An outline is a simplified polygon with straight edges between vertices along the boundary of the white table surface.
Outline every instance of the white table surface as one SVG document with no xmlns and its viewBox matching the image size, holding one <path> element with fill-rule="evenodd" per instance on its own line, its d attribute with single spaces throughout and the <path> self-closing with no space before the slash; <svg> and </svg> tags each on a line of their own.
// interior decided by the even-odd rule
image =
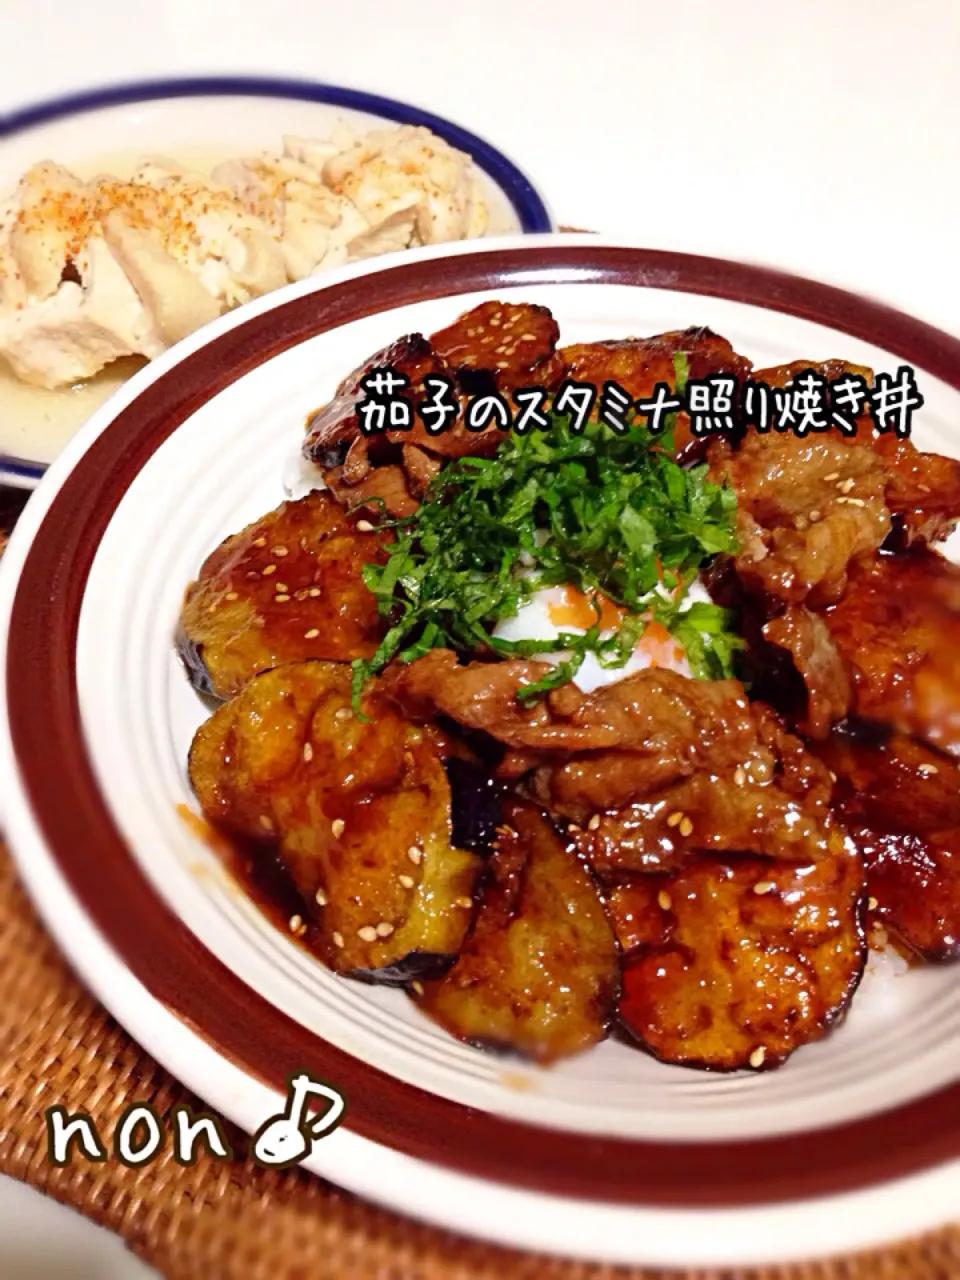
<svg viewBox="0 0 960 1280">
<path fill-rule="evenodd" d="M 341 83 L 413 102 L 470 127 L 507 151 L 540 187 L 561 222 L 667 247 L 767 262 L 881 297 L 960 333 L 960 253 L 957 248 L 960 191 L 960 5 L 950 0 L 731 0 L 660 0 L 421 0 L 412 7 L 389 0 L 272 0 L 265 6 L 238 0 L 83 0 L 0 0 L 0 112 L 67 91 L 137 78 L 212 73 L 289 75 Z M 0 1179 L 0 1277 L 92 1277 L 131 1280 L 146 1273 L 101 1232 L 7 1179 Z"/>
</svg>

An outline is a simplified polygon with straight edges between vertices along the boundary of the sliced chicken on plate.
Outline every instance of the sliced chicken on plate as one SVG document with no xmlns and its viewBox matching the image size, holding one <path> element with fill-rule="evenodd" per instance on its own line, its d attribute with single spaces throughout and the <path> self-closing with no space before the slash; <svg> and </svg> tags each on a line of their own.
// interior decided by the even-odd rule
<svg viewBox="0 0 960 1280">
<path fill-rule="evenodd" d="M 87 182 L 54 162 L 39 163 L 25 174 L 10 200 L 0 206 L 0 354 L 21 380 L 52 389 L 87 379 L 121 356 L 153 357 L 226 310 L 331 266 L 417 245 L 483 234 L 488 217 L 470 159 L 427 130 L 404 126 L 357 135 L 341 127 L 326 141 L 285 137 L 282 153 L 226 161 L 209 176 L 159 156 L 143 160 L 127 181 L 107 174 Z"/>
<path fill-rule="evenodd" d="M 143 167 L 130 183 L 106 176 L 86 184 L 64 168 L 46 162 L 29 171 L 21 181 L 0 240 L 0 272 L 4 280 L 0 318 L 0 351 L 22 380 L 53 389 L 92 376 L 119 356 L 154 356 L 226 309 L 285 283 L 286 273 L 277 243 L 226 188 L 214 187 L 160 162 Z"/>
<path fill-rule="evenodd" d="M 213 170 L 213 177 L 231 188 L 249 212 L 267 221 L 279 240 L 290 279 L 300 279 L 337 264 L 412 247 L 481 235 L 487 226 L 487 214 L 469 158 L 426 129 L 403 126 L 357 136 L 342 128 L 329 143 L 292 136 L 284 137 L 282 153 L 228 161 Z"/>
</svg>

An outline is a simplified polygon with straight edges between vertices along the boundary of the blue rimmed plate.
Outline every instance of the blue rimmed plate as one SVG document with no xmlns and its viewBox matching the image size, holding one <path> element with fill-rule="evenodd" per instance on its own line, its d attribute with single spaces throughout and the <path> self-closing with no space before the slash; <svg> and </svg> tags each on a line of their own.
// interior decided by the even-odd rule
<svg viewBox="0 0 960 1280">
<path fill-rule="evenodd" d="M 311 81 L 240 77 L 206 77 L 131 83 L 90 90 L 36 104 L 0 118 L 0 196 L 13 188 L 24 170 L 42 159 L 53 159 L 89 176 L 108 168 L 124 169 L 145 153 L 161 153 L 200 166 L 278 146 L 283 133 L 326 137 L 338 119 L 359 130 L 393 123 L 425 126 L 474 159 L 490 212 L 489 235 L 552 231 L 555 226 L 545 203 L 524 173 L 502 152 L 461 126 L 408 104 L 361 91 Z M 50 392 L 20 384 L 0 365 L 0 484 L 33 489 L 50 463 L 81 424 L 140 365 L 125 360 L 77 390 Z"/>
</svg>

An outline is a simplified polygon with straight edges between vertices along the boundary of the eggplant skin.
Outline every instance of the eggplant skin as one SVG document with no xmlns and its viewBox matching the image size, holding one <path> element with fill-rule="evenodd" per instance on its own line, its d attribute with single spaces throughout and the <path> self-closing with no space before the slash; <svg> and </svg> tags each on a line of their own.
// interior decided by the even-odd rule
<svg viewBox="0 0 960 1280">
<path fill-rule="evenodd" d="M 202 695 L 222 702 L 224 698 L 217 692 L 203 656 L 204 644 L 191 641 L 181 626 L 177 631 L 175 638 L 175 648 L 190 681 L 195 690 Z"/>
<path fill-rule="evenodd" d="M 457 847 L 468 849 L 483 856 L 489 856 L 493 849 L 497 831 L 502 821 L 503 790 L 483 766 L 455 754 L 446 762 L 446 770 L 451 789 L 453 823 L 452 840 Z"/>
<path fill-rule="evenodd" d="M 389 965 L 376 969 L 356 969 L 345 975 L 358 981 L 370 984 L 400 987 L 406 988 L 414 980 L 424 981 L 441 977 L 457 959 L 456 954 L 440 954 L 424 952 L 412 952 Z"/>
<path fill-rule="evenodd" d="M 795 864 L 752 856 L 730 859 L 704 854 L 694 855 L 676 873 L 639 875 L 607 892 L 607 906 L 624 953 L 623 986 L 618 1010 L 621 1023 L 646 1050 L 663 1062 L 724 1072 L 747 1068 L 768 1070 L 782 1064 L 800 1045 L 822 1038 L 844 1014 L 862 976 L 867 955 L 862 920 L 865 891 L 863 866 L 838 837 L 834 855 L 815 863 Z"/>
<path fill-rule="evenodd" d="M 341 439 L 336 441 L 329 446 L 315 451 L 310 456 L 310 460 L 318 467 L 323 470 L 330 469 L 343 465 L 352 442 L 348 439 Z"/>
<path fill-rule="evenodd" d="M 363 567 L 382 558 L 385 535 L 357 528 L 356 520 L 346 514 L 328 491 L 318 491 L 281 506 L 223 542 L 206 560 L 186 593 L 175 643 L 192 684 L 201 693 L 223 699 L 235 696 L 254 675 L 289 662 L 317 659 L 344 662 L 373 655 L 387 622 L 379 616 L 376 599 L 363 582 Z"/>
<path fill-rule="evenodd" d="M 472 920 L 474 890 L 482 863 L 477 855 L 452 843 L 451 793 L 444 766 L 452 747 L 439 731 L 407 722 L 372 686 L 362 698 L 362 720 L 352 712 L 350 667 L 320 661 L 289 664 L 255 677 L 238 696 L 221 706 L 196 734 L 189 757 L 190 777 L 206 818 L 219 828 L 259 841 L 267 856 L 279 858 L 302 901 L 301 918 L 310 924 L 311 944 L 334 972 L 399 986 L 421 972 L 435 973 L 457 957 Z"/>
<path fill-rule="evenodd" d="M 592 876 L 575 852 L 558 837 L 545 814 L 527 801 L 514 798 L 504 801 L 502 825 L 473 930 L 456 962 L 442 979 L 421 983 L 412 996 L 420 1008 L 460 1040 L 479 1047 L 512 1052 L 545 1064 L 583 1051 L 602 1040 L 611 1026 L 619 989 L 619 948 Z"/>
</svg>

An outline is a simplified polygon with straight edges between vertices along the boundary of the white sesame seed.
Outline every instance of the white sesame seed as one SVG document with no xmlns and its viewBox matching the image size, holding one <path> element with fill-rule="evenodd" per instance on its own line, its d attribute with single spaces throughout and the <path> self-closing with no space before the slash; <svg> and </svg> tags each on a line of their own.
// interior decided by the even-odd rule
<svg viewBox="0 0 960 1280">
<path fill-rule="evenodd" d="M 928 776 L 938 775 L 939 771 L 938 767 L 931 763 L 923 763 L 918 766 L 918 771 L 921 775 Z"/>
<path fill-rule="evenodd" d="M 339 948 L 344 948 L 344 940 L 340 932 L 334 932 L 332 935 L 332 940 L 335 946 Z"/>
<path fill-rule="evenodd" d="M 307 595 L 312 598 L 317 598 L 321 596 L 322 592 L 320 588 L 316 587 L 313 587 L 308 590 Z"/>
<path fill-rule="evenodd" d="M 866 504 L 865 500 L 853 497 L 849 497 L 845 499 L 847 504 L 860 508 L 865 508 Z"/>
<path fill-rule="evenodd" d="M 867 903 L 868 909 L 872 911 L 877 909 L 879 905 L 878 901 L 874 896 L 870 896 Z"/>
<path fill-rule="evenodd" d="M 473 902 L 472 898 L 465 896 L 461 896 L 456 901 L 456 905 L 465 909 L 471 909 L 473 906 Z"/>
<path fill-rule="evenodd" d="M 410 861 L 416 865 L 417 865 L 422 861 L 423 851 L 416 846 L 410 846 L 407 851 L 407 855 Z"/>
<path fill-rule="evenodd" d="M 277 565 L 272 563 L 264 567 L 262 571 L 262 576 L 269 576 L 273 574 L 277 571 Z"/>
<path fill-rule="evenodd" d="M 589 831 L 594 831 L 599 828 L 601 820 L 599 814 L 594 814 L 589 820 L 587 826 Z"/>
<path fill-rule="evenodd" d="M 374 531 L 375 526 L 369 521 L 365 519 L 361 519 L 356 522 L 356 529 L 363 533 L 369 533 Z"/>
<path fill-rule="evenodd" d="M 304 634 L 304 639 L 311 640 L 317 638 L 320 633 L 318 628 L 309 628 Z"/>
<path fill-rule="evenodd" d="M 225 594 L 224 599 L 228 601 L 233 601 L 239 598 L 239 593 L 235 591 L 230 591 Z"/>
<path fill-rule="evenodd" d="M 308 742 L 304 744 L 302 753 L 304 761 L 308 762 L 313 759 L 313 748 L 311 743 Z"/>
<path fill-rule="evenodd" d="M 377 936 L 384 938 L 389 937 L 394 931 L 394 926 L 391 922 L 383 921 L 377 924 L 375 931 Z"/>
<path fill-rule="evenodd" d="M 290 931 L 295 933 L 299 930 L 303 923 L 301 916 L 295 915 L 289 919 L 289 927 Z"/>
<path fill-rule="evenodd" d="M 672 900 L 669 894 L 664 891 L 659 892 L 657 901 L 662 910 L 669 911 L 672 905 Z"/>
<path fill-rule="evenodd" d="M 741 765 L 736 768 L 734 775 L 734 781 L 737 786 L 744 786 L 747 780 L 746 769 Z"/>
<path fill-rule="evenodd" d="M 265 830 L 271 832 L 274 830 L 274 825 L 270 816 L 263 814 L 259 819 L 261 827 Z"/>
<path fill-rule="evenodd" d="M 329 902 L 323 887 L 317 889 L 315 896 L 316 903 L 320 906 L 326 906 Z"/>
<path fill-rule="evenodd" d="M 821 514 L 819 510 L 813 510 L 809 512 L 809 519 L 811 523 L 815 523 L 820 520 Z"/>
<path fill-rule="evenodd" d="M 289 593 L 280 593 L 274 596 L 274 603 L 281 603 L 288 602 L 291 598 Z"/>
<path fill-rule="evenodd" d="M 568 827 L 568 834 L 575 835 L 580 833 L 581 829 L 578 825 L 571 823 Z"/>
<path fill-rule="evenodd" d="M 842 494 L 849 494 L 855 486 L 855 480 L 853 477 L 849 477 L 841 482 L 838 486 Z"/>
<path fill-rule="evenodd" d="M 829 474 L 824 478 L 826 483 L 833 482 L 839 479 L 840 472 L 834 471 Z"/>
<path fill-rule="evenodd" d="M 693 823 L 691 819 L 685 816 L 681 821 L 678 828 L 680 835 L 684 837 L 689 837 L 693 831 Z"/>
<path fill-rule="evenodd" d="M 752 1052 L 749 1058 L 749 1065 L 756 1069 L 762 1066 L 766 1056 L 766 1051 L 764 1047 L 760 1046 Z"/>
<path fill-rule="evenodd" d="M 357 931 L 357 935 L 362 941 L 369 942 L 373 942 L 377 940 L 377 931 L 375 926 L 361 926 Z"/>
<path fill-rule="evenodd" d="M 266 544 L 266 537 L 260 537 L 253 541 L 252 545 L 255 547 L 264 547 Z"/>
<path fill-rule="evenodd" d="M 677 827 L 682 821 L 685 815 L 680 811 L 675 811 L 670 814 L 666 820 L 668 827 Z"/>
<path fill-rule="evenodd" d="M 403 874 L 398 877 L 398 880 L 401 886 L 406 889 L 413 889 L 415 882 L 411 876 Z"/>
<path fill-rule="evenodd" d="M 281 558 L 288 554 L 288 548 L 281 544 L 271 548 L 271 551 L 274 556 Z"/>
<path fill-rule="evenodd" d="M 775 890 L 776 886 L 775 882 L 767 880 L 768 881 L 760 881 L 754 884 L 753 892 L 758 895 L 765 895 Z"/>
<path fill-rule="evenodd" d="M 424 987 L 420 981 L 415 980 L 410 984 L 415 993 L 422 996 L 424 993 Z"/>
<path fill-rule="evenodd" d="M 339 817 L 331 823 L 331 830 L 334 838 L 339 839 L 342 835 L 345 829 L 345 821 Z"/>
<path fill-rule="evenodd" d="M 351 718 L 353 714 L 352 709 L 348 707 L 340 707 L 335 713 L 334 719 L 339 720 L 345 720 Z"/>
</svg>

